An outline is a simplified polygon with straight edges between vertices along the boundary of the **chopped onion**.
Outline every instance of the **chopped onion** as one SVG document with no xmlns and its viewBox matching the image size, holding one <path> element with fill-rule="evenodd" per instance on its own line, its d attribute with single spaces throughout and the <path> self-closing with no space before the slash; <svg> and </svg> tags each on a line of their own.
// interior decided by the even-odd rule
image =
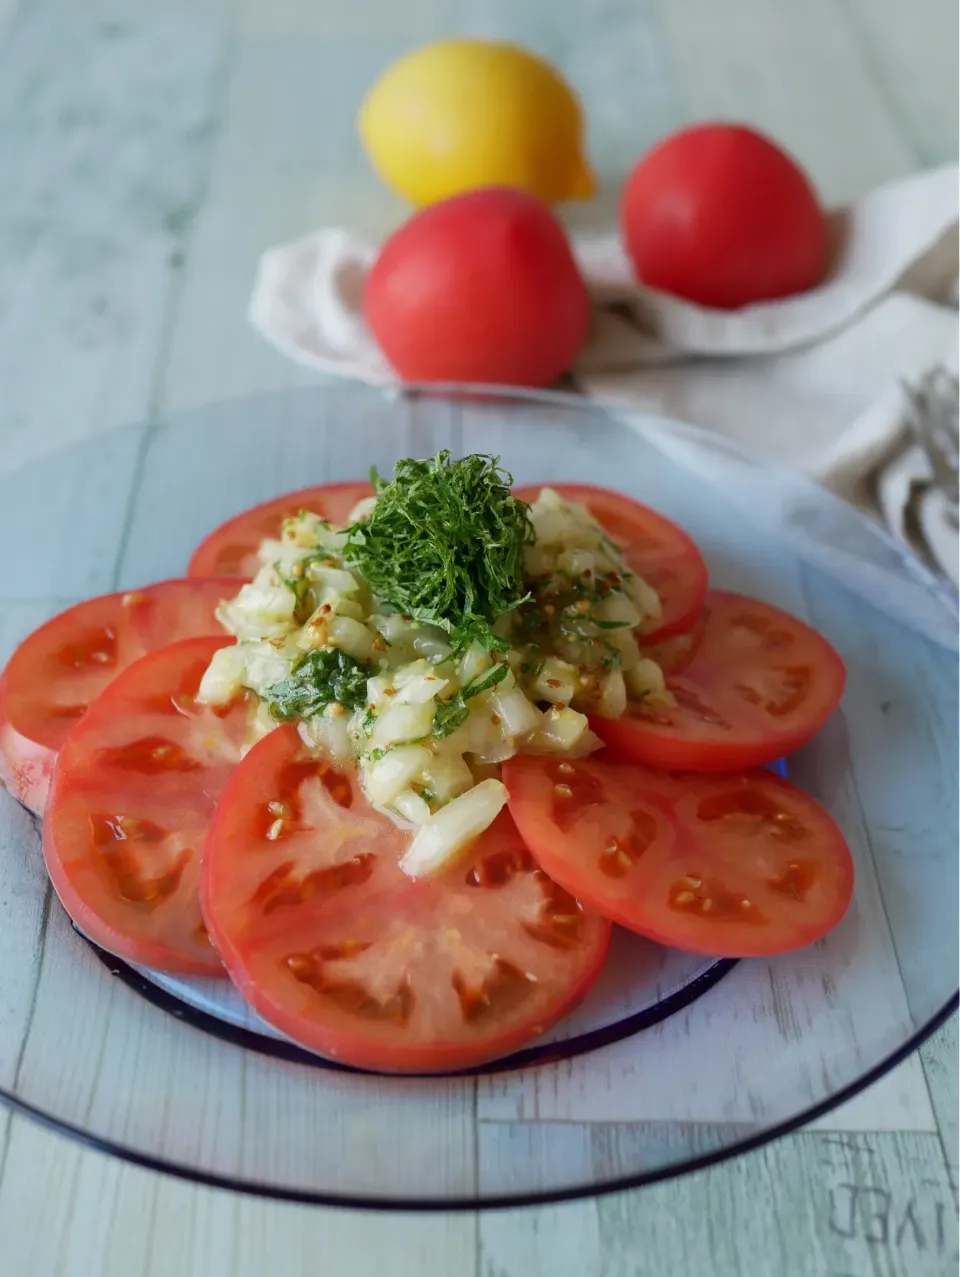
<svg viewBox="0 0 960 1277">
<path fill-rule="evenodd" d="M 596 709 L 600 717 L 613 718 L 619 717 L 625 712 L 627 701 L 626 687 L 621 669 L 615 668 L 608 671 L 603 677 L 600 684 Z"/>
<path fill-rule="evenodd" d="M 351 618 L 335 615 L 326 624 L 326 637 L 329 644 L 342 650 L 360 662 L 366 662 L 371 655 L 373 638 L 369 630 L 359 622 Z"/>
<path fill-rule="evenodd" d="M 425 703 L 430 701 L 447 687 L 447 681 L 439 677 L 435 668 L 424 658 L 398 670 L 394 678 L 394 687 L 397 691 L 396 702 L 401 703 Z"/>
<path fill-rule="evenodd" d="M 218 615 L 227 629 L 241 639 L 253 639 L 283 637 L 295 626 L 294 615 L 296 601 L 293 591 L 282 585 L 272 586 L 255 581 L 244 584 L 236 596 L 218 610 Z"/>
<path fill-rule="evenodd" d="M 616 623 L 631 628 L 639 625 L 642 618 L 634 602 L 626 594 L 614 592 L 607 596 L 597 604 L 593 611 L 594 618 L 600 621 Z"/>
<path fill-rule="evenodd" d="M 505 786 L 499 780 L 489 779 L 480 783 L 435 813 L 428 822 L 418 829 L 400 863 L 401 870 L 412 878 L 434 873 L 451 864 L 468 845 L 492 824 L 506 803 L 508 795 Z"/>
<path fill-rule="evenodd" d="M 354 756 L 346 717 L 330 716 L 323 712 L 301 722 L 299 728 L 301 736 L 309 745 L 320 750 L 324 755 L 342 763 Z"/>
<path fill-rule="evenodd" d="M 241 689 L 246 668 L 246 662 L 242 648 L 237 645 L 222 648 L 215 652 L 201 680 L 196 700 L 206 704 L 221 705 L 228 704 Z"/>
<path fill-rule="evenodd" d="M 664 701 L 672 699 L 667 690 L 662 669 L 656 662 L 647 658 L 641 658 L 638 664 L 624 674 L 630 692 L 635 698 Z"/>
<path fill-rule="evenodd" d="M 430 759 L 430 754 L 425 748 L 415 745 L 393 747 L 377 761 L 364 765 L 362 771 L 364 788 L 372 803 L 383 805 L 389 804 L 419 776 Z"/>
<path fill-rule="evenodd" d="M 539 727 L 542 715 L 521 690 L 515 687 L 505 691 L 502 684 L 489 693 L 489 704 L 492 712 L 500 718 L 500 732 L 504 737 L 513 739 L 525 737 Z"/>
<path fill-rule="evenodd" d="M 533 686 L 536 699 L 556 704 L 569 704 L 578 690 L 579 680 L 576 668 L 567 662 L 553 657 L 547 657 L 542 664 Z"/>
<path fill-rule="evenodd" d="M 434 712 L 431 704 L 417 704 L 389 703 L 380 713 L 374 725 L 371 740 L 372 746 L 384 748 L 397 743 L 416 741 L 429 735 L 432 729 Z"/>
<path fill-rule="evenodd" d="M 423 770 L 424 783 L 440 802 L 446 802 L 457 797 L 473 785 L 473 776 L 468 765 L 459 752 L 445 751 L 431 756 L 429 764 Z"/>
<path fill-rule="evenodd" d="M 412 789 L 406 789 L 394 798 L 391 805 L 396 812 L 404 819 L 415 825 L 422 825 L 431 819 L 430 808 L 423 798 Z"/>
<path fill-rule="evenodd" d="M 538 730 L 531 738 L 530 743 L 535 752 L 550 753 L 569 753 L 575 751 L 579 742 L 590 727 L 586 715 L 569 708 L 552 707 L 541 716 L 541 724 Z"/>
</svg>

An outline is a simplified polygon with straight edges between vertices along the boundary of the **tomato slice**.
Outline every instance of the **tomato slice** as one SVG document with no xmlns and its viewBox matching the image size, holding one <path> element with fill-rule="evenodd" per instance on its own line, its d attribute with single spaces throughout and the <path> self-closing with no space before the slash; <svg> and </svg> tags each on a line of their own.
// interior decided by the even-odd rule
<svg viewBox="0 0 960 1277">
<path fill-rule="evenodd" d="M 200 680 L 215 650 L 233 641 L 224 637 L 191 639 L 159 649 L 130 666 L 103 693 L 74 728 L 59 754 L 43 829 L 43 849 L 48 871 L 65 909 L 84 932 L 105 949 L 128 960 L 163 971 L 205 975 L 225 974 L 202 923 L 199 901 L 200 857 L 208 824 L 218 798 L 240 755 L 252 712 L 245 695 L 225 709 L 204 707 L 195 701 Z"/>
<path fill-rule="evenodd" d="M 658 624 L 648 630 L 646 637 L 651 641 L 667 635 L 684 632 L 694 625 L 700 613 L 708 587 L 708 570 L 696 546 L 685 531 L 655 511 L 617 492 L 588 485 L 549 483 L 514 489 L 517 496 L 531 504 L 538 496 L 543 486 L 550 486 L 567 500 L 585 506 L 621 548 L 630 567 L 656 589 L 661 601 L 662 615 Z"/>
<path fill-rule="evenodd" d="M 225 522 L 209 534 L 195 550 L 188 565 L 187 576 L 240 576 L 249 581 L 260 567 L 257 552 L 262 539 L 279 536 L 283 520 L 305 510 L 320 515 L 336 526 L 345 524 L 353 508 L 361 500 L 374 494 L 370 483 L 357 481 L 315 486 L 284 494 L 247 510 Z"/>
<path fill-rule="evenodd" d="M 293 725 L 278 728 L 253 748 L 228 784 L 212 824 L 205 850 L 201 894 L 204 919 L 235 984 L 264 1019 L 312 1051 L 364 1069 L 395 1073 L 435 1073 L 461 1069 L 506 1055 L 547 1030 L 580 1000 L 601 970 L 609 944 L 610 924 L 588 913 L 534 865 L 506 811 L 455 865 L 431 877 L 412 881 L 397 866 L 409 836 L 369 806 L 352 775 L 342 774 L 307 754 Z"/>
<path fill-rule="evenodd" d="M 56 616 L 29 635 L 11 657 L 0 681 L 0 779 L 19 801 L 39 815 L 44 808 L 55 758 L 67 735 L 84 711 L 121 671 L 148 651 L 183 638 L 224 633 L 214 614 L 218 603 L 235 595 L 243 581 L 219 578 L 165 581 L 137 590 L 100 596 L 77 605 Z"/>
<path fill-rule="evenodd" d="M 693 771 L 725 771 L 760 765 L 784 756 L 808 741 L 836 709 L 842 697 L 846 678 L 844 663 L 827 641 L 805 624 L 770 605 L 732 593 L 711 590 L 696 628 L 689 636 L 673 638 L 646 651 L 665 668 L 667 686 L 677 701 L 674 707 L 663 709 L 632 703 L 622 719 L 592 719 L 593 728 L 619 755 L 654 766 Z"/>
<path fill-rule="evenodd" d="M 663 773 L 638 765 L 591 758 L 570 762 L 519 755 L 505 764 L 503 776 L 510 793 L 509 807 L 524 840 L 543 870 L 587 905 L 626 927 L 663 944 L 692 952 L 734 957 L 768 955 L 804 947 L 826 934 L 845 914 L 853 891 L 853 864 L 843 836 L 833 820 L 812 799 L 781 778 L 763 769 L 720 775 Z"/>
</svg>

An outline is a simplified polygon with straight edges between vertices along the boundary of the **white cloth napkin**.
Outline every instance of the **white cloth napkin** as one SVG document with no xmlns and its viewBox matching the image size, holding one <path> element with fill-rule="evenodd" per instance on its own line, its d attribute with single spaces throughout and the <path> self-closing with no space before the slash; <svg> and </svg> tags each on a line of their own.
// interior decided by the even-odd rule
<svg viewBox="0 0 960 1277">
<path fill-rule="evenodd" d="M 957 582 L 957 531 L 950 504 L 937 498 L 928 461 L 908 435 L 902 381 L 913 381 L 937 363 L 957 369 L 958 168 L 951 164 L 886 185 L 831 215 L 832 266 L 825 284 L 801 296 L 726 312 L 705 309 L 636 284 L 616 234 L 573 241 L 574 249 L 595 302 L 593 332 L 572 373 L 579 388 L 590 395 L 683 419 L 725 435 L 743 447 L 796 468 L 872 512 Z M 383 385 L 396 378 L 362 320 L 362 284 L 378 248 L 345 228 L 323 228 L 297 241 L 267 250 L 260 261 L 249 309 L 251 323 L 264 338 L 288 356 L 320 370 Z M 905 517 L 919 484 L 931 488 L 922 518 Z"/>
</svg>

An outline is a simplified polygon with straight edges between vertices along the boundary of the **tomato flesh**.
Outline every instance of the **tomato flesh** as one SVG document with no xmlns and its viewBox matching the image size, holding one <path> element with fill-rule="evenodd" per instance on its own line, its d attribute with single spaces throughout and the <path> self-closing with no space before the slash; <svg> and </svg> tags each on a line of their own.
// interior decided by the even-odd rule
<svg viewBox="0 0 960 1277">
<path fill-rule="evenodd" d="M 56 616 L 29 635 L 13 654 L 0 680 L 0 779 L 19 801 L 39 815 L 44 808 L 55 758 L 67 735 L 88 707 L 123 669 L 149 651 L 179 639 L 224 633 L 214 614 L 218 604 L 236 593 L 242 582 L 236 579 L 167 580 L 138 590 L 109 594 L 85 601 Z"/>
<path fill-rule="evenodd" d="M 515 489 L 516 495 L 528 503 L 533 503 L 544 486 L 550 486 L 567 501 L 584 506 L 622 550 L 629 567 L 656 589 L 661 601 L 662 616 L 646 628 L 645 637 L 649 641 L 691 629 L 699 616 L 708 587 L 707 568 L 695 544 L 686 532 L 657 512 L 617 492 L 593 486 L 552 482 Z"/>
<path fill-rule="evenodd" d="M 255 745 L 228 785 L 211 826 L 205 850 L 201 895 L 204 918 L 231 976 L 247 1001 L 272 1025 L 315 1052 L 364 1069 L 400 1073 L 445 1073 L 506 1055 L 547 1030 L 579 1001 L 601 970 L 609 943 L 610 923 L 592 915 L 534 865 L 507 812 L 454 865 L 429 878 L 411 880 L 397 864 L 410 836 L 371 808 L 352 778 L 307 755 L 294 726 L 283 726 Z"/>
<path fill-rule="evenodd" d="M 523 838 L 537 862 L 553 878 L 593 909 L 626 927 L 670 947 L 711 955 L 737 957 L 768 955 L 804 947 L 830 931 L 845 914 L 853 891 L 853 864 L 843 836 L 829 815 L 795 786 L 763 769 L 720 775 L 662 773 L 637 764 L 612 762 L 593 757 L 572 762 L 519 756 L 504 764 L 504 780 L 510 792 L 510 809 Z"/>
<path fill-rule="evenodd" d="M 213 531 L 198 545 L 189 562 L 187 576 L 239 576 L 249 581 L 261 567 L 256 553 L 263 539 L 279 537 L 283 520 L 305 510 L 323 517 L 335 526 L 345 525 L 352 510 L 359 501 L 374 494 L 371 484 L 357 481 L 314 486 L 284 494 L 247 510 L 225 522 Z"/>
<path fill-rule="evenodd" d="M 67 912 L 92 940 L 117 956 L 158 970 L 201 975 L 224 975 L 223 967 L 202 923 L 199 901 L 200 858 L 208 823 L 228 777 L 239 760 L 253 709 L 244 696 L 227 709 L 206 707 L 195 700 L 200 681 L 215 651 L 232 641 L 226 637 L 189 639 L 152 652 L 121 673 L 92 705 L 65 742 L 58 758 L 43 828 L 43 849 L 49 875 Z"/>
<path fill-rule="evenodd" d="M 845 670 L 842 660 L 825 639 L 800 621 L 767 604 L 732 593 L 710 591 L 698 624 L 688 636 L 676 637 L 645 650 L 665 670 L 667 687 L 677 703 L 669 709 L 632 702 L 622 719 L 591 719 L 593 728 L 618 754 L 652 766 L 694 771 L 726 771 L 761 765 L 787 755 L 811 739 L 838 706 L 844 690 Z"/>
</svg>

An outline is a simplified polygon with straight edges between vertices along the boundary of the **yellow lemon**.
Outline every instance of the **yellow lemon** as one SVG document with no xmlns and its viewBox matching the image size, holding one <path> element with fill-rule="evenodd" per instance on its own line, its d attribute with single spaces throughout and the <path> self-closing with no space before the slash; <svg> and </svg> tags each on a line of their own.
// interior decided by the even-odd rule
<svg viewBox="0 0 960 1277">
<path fill-rule="evenodd" d="M 575 94 L 551 65 L 523 49 L 509 44 L 466 38 L 441 41 L 422 48 L 393 64 L 367 94 L 358 119 L 361 140 L 374 167 L 386 185 L 419 207 L 483 186 L 503 185 L 524 190 L 549 203 L 591 197 L 596 182 L 582 154 L 582 114 Z"/>
</svg>

